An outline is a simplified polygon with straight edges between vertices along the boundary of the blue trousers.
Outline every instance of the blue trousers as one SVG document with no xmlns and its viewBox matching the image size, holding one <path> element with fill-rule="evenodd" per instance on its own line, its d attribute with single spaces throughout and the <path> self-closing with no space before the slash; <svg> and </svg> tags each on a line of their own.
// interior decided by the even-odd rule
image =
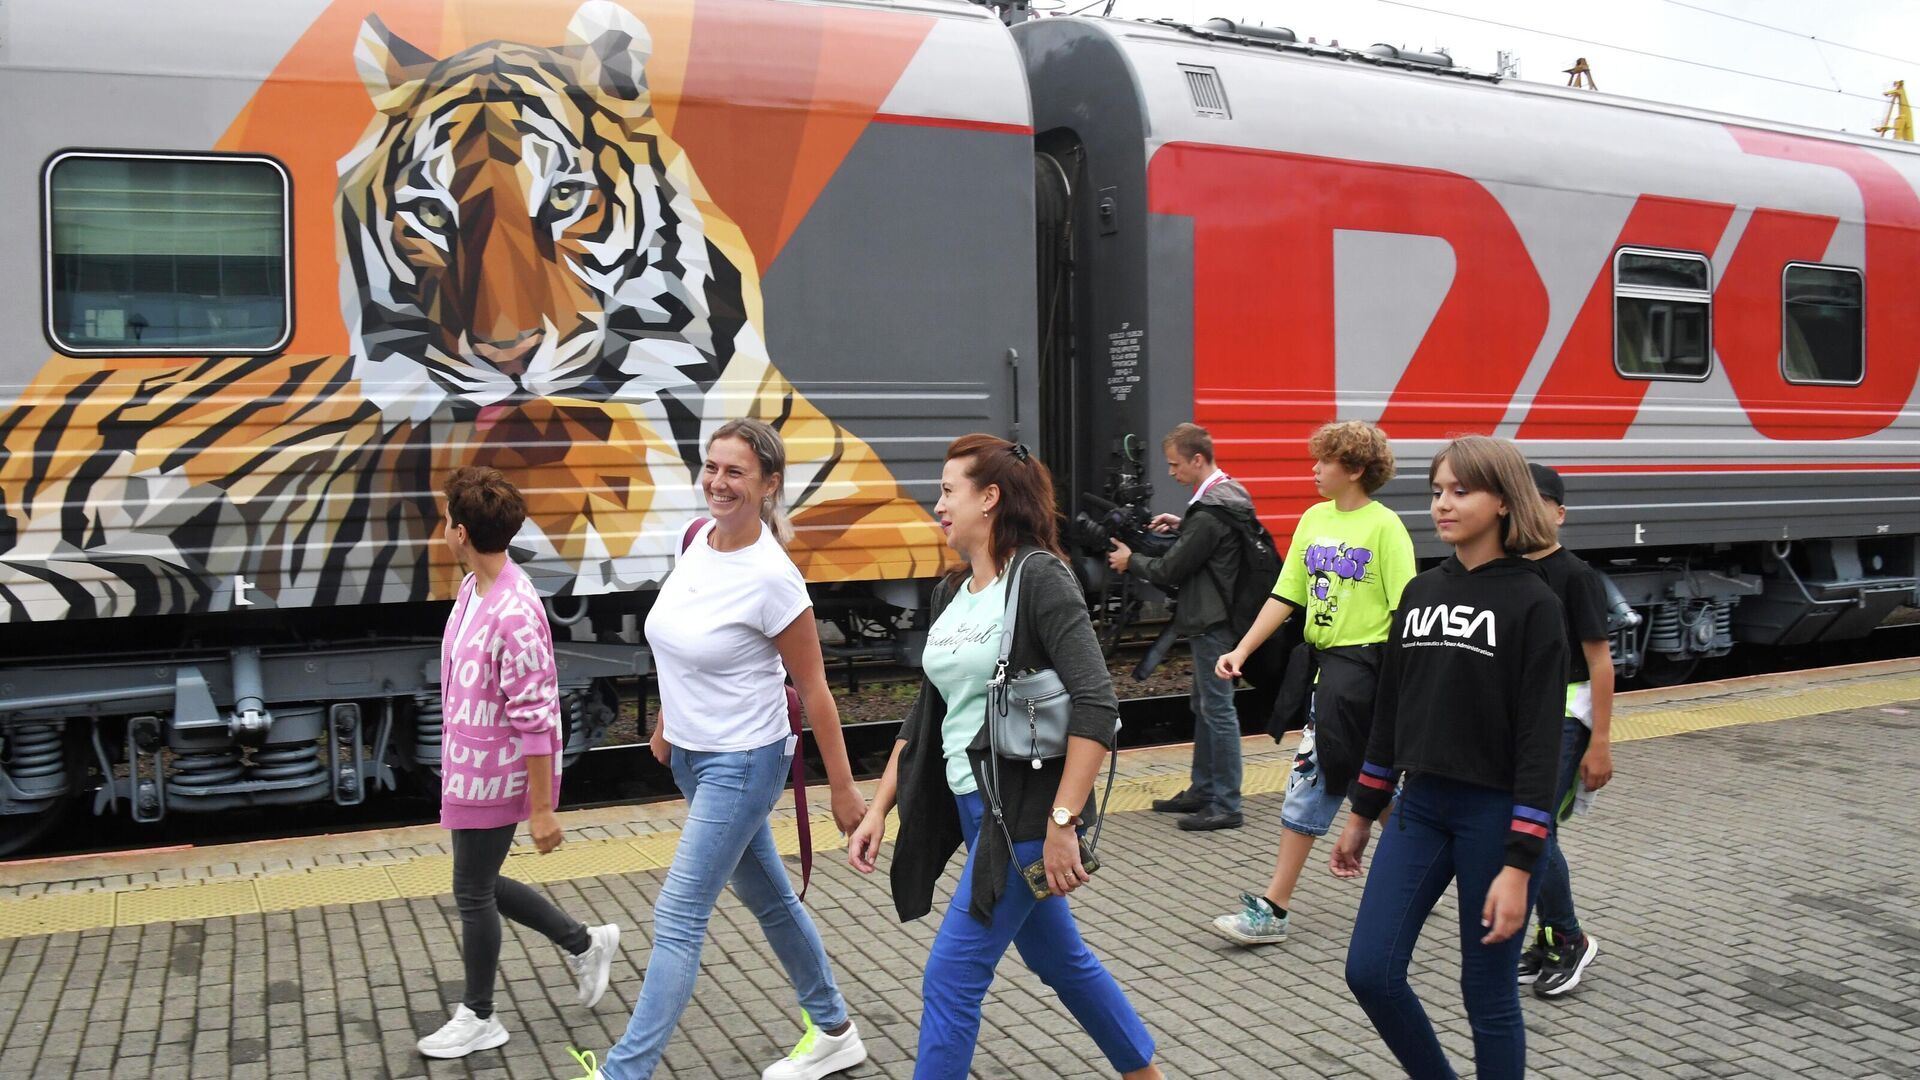
<svg viewBox="0 0 1920 1080">
<path fill-rule="evenodd" d="M 1535 875 L 1539 882 L 1536 911 L 1539 924 L 1554 931 L 1557 938 L 1576 942 L 1582 934 L 1575 909 L 1568 865 L 1558 842 L 1558 831 L 1566 822 L 1559 820 L 1559 812 L 1566 804 L 1579 780 L 1579 766 L 1591 739 L 1590 730 L 1578 718 L 1566 717 L 1563 727 L 1560 766 L 1555 798 L 1556 820 L 1547 840 L 1544 853 L 1536 868 Z"/>
<path fill-rule="evenodd" d="M 791 764 L 782 740 L 747 752 L 694 752 L 675 747 L 671 757 L 673 777 L 688 802 L 687 816 L 667 878 L 654 905 L 653 947 L 638 1001 L 628 1027 L 601 1067 L 603 1080 L 640 1080 L 651 1077 L 693 992 L 708 922 L 722 891 L 730 880 L 738 897 L 755 916 L 796 991 L 799 1003 L 821 1028 L 835 1028 L 847 1020 L 847 1008 L 834 980 L 817 929 L 795 894 L 769 828 L 767 815 L 783 792 Z"/>
<path fill-rule="evenodd" d="M 993 912 L 992 923 L 983 925 L 969 914 L 974 862 L 985 804 L 978 794 L 956 796 L 969 857 L 951 903 L 936 936 L 923 975 L 923 1005 L 914 1080 L 966 1080 L 978 1040 L 982 1006 L 998 962 L 1011 942 L 1028 967 L 1052 988 L 1118 1073 L 1143 1068 L 1152 1061 L 1155 1043 L 1119 986 L 1081 938 L 1065 896 L 1035 901 L 1019 869 L 1042 857 L 1043 840 L 1017 843 L 1007 886 Z M 1040 1075 L 1050 1069 L 1036 1059 L 1031 1075 Z"/>
<path fill-rule="evenodd" d="M 1241 733 L 1232 680 L 1217 678 L 1213 673 L 1219 658 L 1238 644 L 1230 630 L 1220 627 L 1189 639 L 1194 667 L 1190 704 L 1194 720 L 1194 750 L 1188 792 L 1206 801 L 1205 813 L 1241 813 L 1243 763 L 1241 751 Z"/>
<path fill-rule="evenodd" d="M 1345 974 L 1350 988 L 1390 1049 L 1413 1080 L 1455 1080 L 1456 1076 L 1406 975 L 1412 953 L 1427 918 L 1450 882 L 1457 882 L 1461 963 L 1460 983 L 1474 1037 L 1477 1074 L 1483 1080 L 1517 1080 L 1525 1074 L 1525 1033 L 1514 971 L 1525 939 L 1522 932 L 1497 945 L 1483 945 L 1482 911 L 1490 885 L 1504 867 L 1504 849 L 1513 807 L 1512 793 L 1425 775 L 1414 775 L 1406 782 L 1374 856 L 1351 938 Z"/>
</svg>

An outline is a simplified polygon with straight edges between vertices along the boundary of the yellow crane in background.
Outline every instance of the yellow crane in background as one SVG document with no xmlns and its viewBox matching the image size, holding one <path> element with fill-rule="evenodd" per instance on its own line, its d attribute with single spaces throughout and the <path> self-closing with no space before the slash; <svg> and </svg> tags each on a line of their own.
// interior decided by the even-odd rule
<svg viewBox="0 0 1920 1080">
<path fill-rule="evenodd" d="M 1882 92 L 1889 100 L 1886 116 L 1882 124 L 1874 129 L 1876 134 L 1883 135 L 1891 133 L 1895 139 L 1911 142 L 1915 141 L 1914 124 L 1908 97 L 1904 87 L 1904 80 L 1894 82 L 1890 90 Z"/>
</svg>

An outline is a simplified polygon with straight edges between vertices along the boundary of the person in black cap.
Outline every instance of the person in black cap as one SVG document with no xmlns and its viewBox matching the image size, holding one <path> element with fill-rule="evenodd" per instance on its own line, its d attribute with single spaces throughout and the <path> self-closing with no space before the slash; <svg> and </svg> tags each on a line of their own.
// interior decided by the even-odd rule
<svg viewBox="0 0 1920 1080">
<path fill-rule="evenodd" d="M 1569 647 L 1569 684 L 1555 797 L 1556 819 L 1538 867 L 1537 933 L 1518 964 L 1518 982 L 1532 986 L 1536 997 L 1555 998 L 1573 989 L 1598 952 L 1598 941 L 1582 930 L 1576 916 L 1567 862 L 1558 842 L 1558 825 L 1570 815 L 1577 784 L 1589 791 L 1599 790 L 1611 778 L 1610 727 L 1614 677 L 1607 627 L 1605 586 L 1600 573 L 1557 543 L 1529 557 L 1542 569 L 1564 609 Z M 1549 513 L 1558 525 L 1565 525 L 1565 482 L 1554 469 L 1532 462 L 1528 467 Z"/>
</svg>

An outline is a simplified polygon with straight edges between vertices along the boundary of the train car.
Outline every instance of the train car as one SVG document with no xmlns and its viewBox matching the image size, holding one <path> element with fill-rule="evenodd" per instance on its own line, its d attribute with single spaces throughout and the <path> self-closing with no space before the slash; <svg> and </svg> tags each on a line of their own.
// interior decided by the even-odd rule
<svg viewBox="0 0 1920 1080">
<path fill-rule="evenodd" d="M 291 803 L 354 803 L 412 780 L 432 790 L 439 760 L 438 632 L 461 576 L 443 546 L 438 484 L 460 463 L 497 465 L 528 493 L 530 517 L 511 549 L 548 599 L 568 710 L 567 760 L 594 743 L 614 714 L 613 680 L 646 670 L 638 622 L 700 500 L 695 484 L 705 433 L 740 415 L 771 420 L 788 441 L 796 560 L 818 591 L 819 612 L 850 627 L 903 625 L 952 558 L 930 513 L 945 443 L 968 430 L 1017 432 L 1035 331 L 1031 122 L 1017 47 L 993 13 L 967 3 L 750 0 L 296 0 L 257 5 L 13 0 L 0 39 L 0 95 L 9 117 L 0 236 L 0 848 L 22 845 L 72 804 L 140 819 Z"/>
<path fill-rule="evenodd" d="M 1915 594 L 1920 535 L 1920 154 L 1914 147 L 1474 74 L 1441 55 L 1317 46 L 1279 28 L 1042 18 L 1014 28 L 1028 69 L 1039 158 L 1044 446 L 1078 493 L 1157 480 L 1159 509 L 1181 505 L 1156 466 L 1157 434 L 1189 416 L 1213 430 L 1225 466 L 1248 485 L 1278 538 L 1314 499 L 1305 435 L 1333 418 L 1376 420 L 1394 440 L 1403 475 L 1383 491 L 1429 558 L 1444 553 L 1426 520 L 1425 461 L 1452 433 L 1497 433 L 1566 475 L 1571 516 L 1563 539 L 1602 568 L 1641 621 L 1615 641 L 1624 668 L 1669 678 L 1738 641 L 1771 645 L 1862 636 Z"/>
</svg>

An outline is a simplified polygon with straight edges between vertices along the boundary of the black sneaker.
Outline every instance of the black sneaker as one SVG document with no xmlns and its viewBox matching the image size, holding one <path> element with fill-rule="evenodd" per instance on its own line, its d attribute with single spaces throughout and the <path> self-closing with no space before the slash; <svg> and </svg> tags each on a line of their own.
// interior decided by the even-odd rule
<svg viewBox="0 0 1920 1080">
<path fill-rule="evenodd" d="M 1211 812 L 1204 810 L 1186 815 L 1178 820 L 1177 825 L 1183 831 L 1209 831 L 1227 829 L 1237 829 L 1243 826 L 1243 815 L 1239 813 Z"/>
<path fill-rule="evenodd" d="M 1156 812 L 1168 813 L 1191 814 L 1205 809 L 1207 805 L 1206 801 L 1187 790 L 1182 790 L 1170 798 L 1153 800 L 1151 809 Z"/>
<path fill-rule="evenodd" d="M 1596 956 L 1598 948 L 1597 940 L 1589 934 L 1583 934 L 1579 940 L 1548 951 L 1545 961 L 1533 986 L 1534 995 L 1541 998 L 1556 997 L 1566 993 L 1579 984 L 1583 972 Z"/>
<path fill-rule="evenodd" d="M 1517 981 L 1519 985 L 1530 986 L 1536 982 L 1545 963 L 1550 932 L 1543 927 L 1538 930 L 1533 941 L 1522 953 L 1517 967 Z"/>
</svg>

